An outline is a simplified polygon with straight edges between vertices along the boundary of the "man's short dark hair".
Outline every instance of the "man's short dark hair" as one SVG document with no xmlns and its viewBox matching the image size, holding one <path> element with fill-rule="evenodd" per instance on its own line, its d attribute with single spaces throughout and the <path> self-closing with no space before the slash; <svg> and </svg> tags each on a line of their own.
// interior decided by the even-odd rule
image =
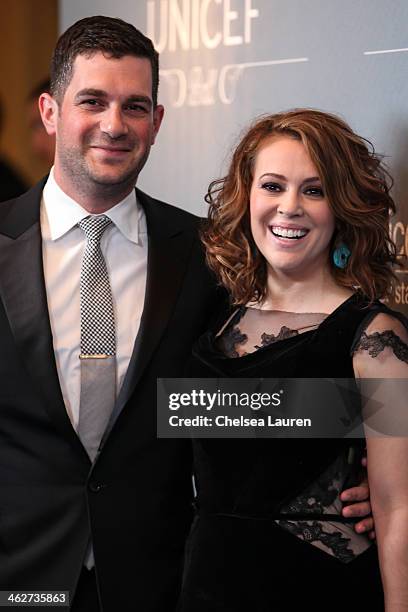
<svg viewBox="0 0 408 612">
<path fill-rule="evenodd" d="M 152 41 L 144 35 L 132 25 L 120 19 L 103 16 L 92 16 L 78 21 L 68 28 L 59 38 L 51 62 L 51 93 L 60 103 L 72 78 L 73 67 L 75 59 L 79 55 L 90 57 L 98 52 L 102 52 L 106 57 L 118 59 L 124 56 L 129 55 L 141 58 L 146 58 L 150 61 L 152 73 L 152 98 L 154 106 L 158 105 L 157 100 L 159 76 L 159 69 L 158 54 L 154 48 Z"/>
</svg>

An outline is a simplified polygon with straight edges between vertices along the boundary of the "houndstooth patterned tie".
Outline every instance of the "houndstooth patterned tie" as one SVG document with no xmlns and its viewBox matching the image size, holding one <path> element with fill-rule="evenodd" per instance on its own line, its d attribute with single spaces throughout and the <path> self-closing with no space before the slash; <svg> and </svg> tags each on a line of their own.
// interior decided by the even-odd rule
<svg viewBox="0 0 408 612">
<path fill-rule="evenodd" d="M 116 358 L 115 323 L 112 296 L 106 264 L 100 246 L 101 238 L 106 228 L 111 224 L 111 220 L 103 214 L 99 216 L 89 216 L 80 221 L 78 225 L 85 233 L 87 240 L 82 262 L 80 281 L 81 349 L 81 389 L 78 434 L 92 461 L 96 458 L 101 439 L 112 412 L 116 396 Z"/>
<path fill-rule="evenodd" d="M 78 225 L 85 233 L 87 240 L 82 262 L 80 282 L 81 332 L 81 356 L 104 355 L 115 355 L 116 346 L 115 339 L 115 327 L 112 297 L 108 274 L 105 261 L 100 246 L 101 238 L 105 230 L 112 222 L 108 217 L 103 215 L 94 217 L 89 216 L 80 221 Z"/>
</svg>

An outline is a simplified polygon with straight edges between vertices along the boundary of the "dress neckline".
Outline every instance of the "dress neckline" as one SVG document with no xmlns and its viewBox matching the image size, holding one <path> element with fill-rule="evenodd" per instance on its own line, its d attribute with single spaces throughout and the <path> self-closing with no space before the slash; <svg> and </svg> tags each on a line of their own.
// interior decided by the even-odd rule
<svg viewBox="0 0 408 612">
<path fill-rule="evenodd" d="M 324 316 L 325 320 L 333 315 L 341 308 L 354 299 L 357 295 L 357 293 L 353 293 L 352 295 L 347 298 L 336 307 L 331 313 L 315 312 L 303 312 L 285 311 L 287 310 L 257 308 L 252 306 L 247 306 L 245 305 L 239 306 L 237 310 L 243 308 L 255 311 L 263 312 L 284 314 L 297 315 L 317 315 Z"/>
<path fill-rule="evenodd" d="M 307 339 L 318 333 L 336 317 L 337 313 L 355 301 L 358 297 L 358 293 L 353 293 L 329 314 L 321 313 L 287 313 L 287 311 L 263 311 L 266 312 L 279 312 L 285 314 L 296 314 L 300 315 L 313 314 L 319 314 L 324 316 L 323 320 L 311 329 L 303 331 L 299 334 L 284 338 L 273 344 L 259 347 L 256 351 L 252 351 L 239 357 L 230 357 L 223 354 L 220 351 L 215 345 L 215 341 L 219 334 L 210 331 L 207 337 L 211 347 L 211 352 L 215 352 L 220 359 L 224 360 L 238 360 L 242 363 L 251 362 L 266 351 L 270 350 L 271 346 L 280 346 L 295 343 L 300 341 L 307 342 Z M 243 306 L 239 306 L 230 317 L 227 326 L 233 321 L 238 313 L 251 307 Z M 252 309 L 261 311 L 261 309 Z"/>
</svg>

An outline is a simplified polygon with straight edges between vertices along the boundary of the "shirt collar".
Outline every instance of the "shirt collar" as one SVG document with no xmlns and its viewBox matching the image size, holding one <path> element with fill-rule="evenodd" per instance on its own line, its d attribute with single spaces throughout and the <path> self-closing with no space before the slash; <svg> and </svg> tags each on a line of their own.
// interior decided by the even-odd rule
<svg viewBox="0 0 408 612">
<path fill-rule="evenodd" d="M 73 228 L 85 217 L 89 216 L 89 213 L 63 191 L 56 182 L 52 168 L 43 191 L 43 209 L 47 222 L 48 237 L 53 241 L 57 240 Z M 137 244 L 140 234 L 146 233 L 146 225 L 144 213 L 136 198 L 136 193 L 133 189 L 123 200 L 104 213 L 127 239 Z"/>
</svg>

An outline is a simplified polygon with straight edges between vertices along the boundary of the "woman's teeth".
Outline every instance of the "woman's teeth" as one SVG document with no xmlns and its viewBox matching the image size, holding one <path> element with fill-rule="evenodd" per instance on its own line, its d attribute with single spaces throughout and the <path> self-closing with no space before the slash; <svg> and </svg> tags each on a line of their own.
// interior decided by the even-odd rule
<svg viewBox="0 0 408 612">
<path fill-rule="evenodd" d="M 278 227 L 271 227 L 272 233 L 276 236 L 285 238 L 298 239 L 304 237 L 308 232 L 308 230 L 302 229 L 290 229 Z"/>
</svg>

